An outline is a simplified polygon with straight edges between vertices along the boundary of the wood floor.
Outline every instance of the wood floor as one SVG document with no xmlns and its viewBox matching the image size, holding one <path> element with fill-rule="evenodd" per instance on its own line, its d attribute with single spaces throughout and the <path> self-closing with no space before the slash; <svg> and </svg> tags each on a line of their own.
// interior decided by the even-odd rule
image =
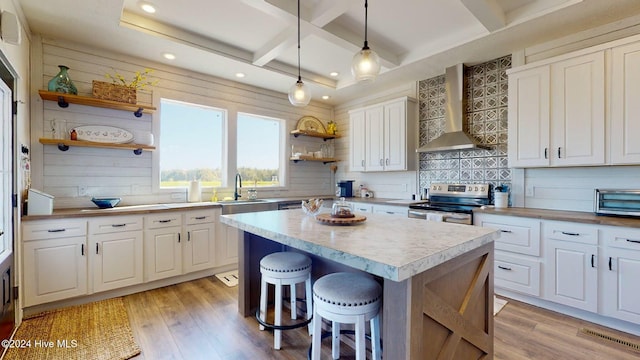
<svg viewBox="0 0 640 360">
<path fill-rule="evenodd" d="M 180 359 L 237 360 L 241 359 L 306 359 L 310 340 L 305 328 L 283 332 L 283 347 L 280 351 L 272 349 L 273 335 L 267 331 L 259 331 L 254 317 L 244 318 L 237 313 L 237 287 L 228 288 L 213 276 L 168 287 L 126 296 L 125 300 L 135 338 L 143 351 L 134 360 Z M 514 301 L 510 301 L 495 318 L 495 359 L 504 360 L 537 359 L 592 359 L 614 360 L 640 359 L 640 353 L 625 349 L 619 345 L 603 344 L 600 340 L 577 334 L 582 327 L 620 337 L 624 340 L 640 345 L 640 338 L 620 333 L 572 318 Z M 330 339 L 323 343 L 323 358 L 330 358 Z M 343 346 L 345 356 L 340 359 L 354 359 L 347 346 Z"/>
</svg>

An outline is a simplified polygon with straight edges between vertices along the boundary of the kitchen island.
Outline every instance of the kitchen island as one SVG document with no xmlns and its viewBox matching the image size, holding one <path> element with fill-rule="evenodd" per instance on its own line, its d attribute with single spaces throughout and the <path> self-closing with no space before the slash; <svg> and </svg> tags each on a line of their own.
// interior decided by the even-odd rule
<svg viewBox="0 0 640 360">
<path fill-rule="evenodd" d="M 313 259 L 313 278 L 335 271 L 362 271 L 377 277 L 383 284 L 382 334 L 383 340 L 383 356 L 388 359 L 430 359 L 448 353 L 444 358 L 467 359 L 493 356 L 493 242 L 499 235 L 498 231 L 480 227 L 396 217 L 384 214 L 366 214 L 367 219 L 364 223 L 348 226 L 334 226 L 321 223 L 299 210 L 286 210 L 227 215 L 221 216 L 221 222 L 237 228 L 244 233 L 239 244 L 239 311 L 245 316 L 253 316 L 258 305 L 260 277 L 259 262 L 264 255 L 284 250 L 305 252 Z"/>
</svg>

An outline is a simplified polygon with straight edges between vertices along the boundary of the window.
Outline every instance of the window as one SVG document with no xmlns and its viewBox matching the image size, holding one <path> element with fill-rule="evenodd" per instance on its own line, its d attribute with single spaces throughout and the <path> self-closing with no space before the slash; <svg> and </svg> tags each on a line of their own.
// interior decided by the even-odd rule
<svg viewBox="0 0 640 360">
<path fill-rule="evenodd" d="M 226 118 L 226 110 L 200 105 L 170 100 L 162 99 L 160 127 L 161 132 L 160 151 L 160 188 L 187 187 L 189 181 L 196 179 L 201 181 L 203 186 L 220 187 L 223 179 L 222 166 L 224 141 L 223 137 Z"/>
<path fill-rule="evenodd" d="M 244 113 L 238 113 L 237 128 L 237 168 L 242 177 L 244 187 L 270 187 L 283 186 L 284 170 L 282 165 L 284 150 L 284 138 L 285 121 L 280 119 L 266 117 Z"/>
</svg>

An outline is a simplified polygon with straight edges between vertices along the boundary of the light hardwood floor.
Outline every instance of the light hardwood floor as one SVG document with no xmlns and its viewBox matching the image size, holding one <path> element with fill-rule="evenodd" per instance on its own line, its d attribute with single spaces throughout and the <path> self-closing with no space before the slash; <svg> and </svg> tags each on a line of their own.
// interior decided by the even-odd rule
<svg viewBox="0 0 640 360">
<path fill-rule="evenodd" d="M 228 288 L 213 276 L 168 287 L 126 296 L 125 300 L 135 338 L 143 351 L 134 360 L 183 359 L 239 360 L 244 359 L 306 359 L 310 340 L 305 328 L 283 332 L 283 346 L 281 350 L 272 350 L 273 336 L 269 331 L 260 331 L 254 318 L 240 316 L 237 311 L 237 287 Z M 615 360 L 640 359 L 640 353 L 610 345 L 605 345 L 595 339 L 577 335 L 580 328 L 587 327 L 593 330 L 616 335 L 635 344 L 640 344 L 640 338 L 620 333 L 589 323 L 514 301 L 510 301 L 495 319 L 495 359 L 504 360 L 537 359 L 589 360 L 598 359 Z M 323 358 L 330 358 L 330 340 L 323 342 Z M 343 346 L 345 356 L 340 358 L 349 360 L 354 358 L 348 347 Z"/>
</svg>

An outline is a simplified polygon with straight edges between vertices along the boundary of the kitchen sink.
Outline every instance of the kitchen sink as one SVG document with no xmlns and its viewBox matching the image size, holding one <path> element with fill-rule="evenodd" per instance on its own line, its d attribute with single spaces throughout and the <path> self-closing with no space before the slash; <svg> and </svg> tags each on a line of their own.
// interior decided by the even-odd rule
<svg viewBox="0 0 640 360">
<path fill-rule="evenodd" d="M 232 214 L 252 212 L 278 210 L 278 204 L 267 200 L 259 199 L 252 200 L 246 199 L 248 200 L 238 200 L 222 201 L 218 202 L 222 205 L 222 214 Z"/>
</svg>

